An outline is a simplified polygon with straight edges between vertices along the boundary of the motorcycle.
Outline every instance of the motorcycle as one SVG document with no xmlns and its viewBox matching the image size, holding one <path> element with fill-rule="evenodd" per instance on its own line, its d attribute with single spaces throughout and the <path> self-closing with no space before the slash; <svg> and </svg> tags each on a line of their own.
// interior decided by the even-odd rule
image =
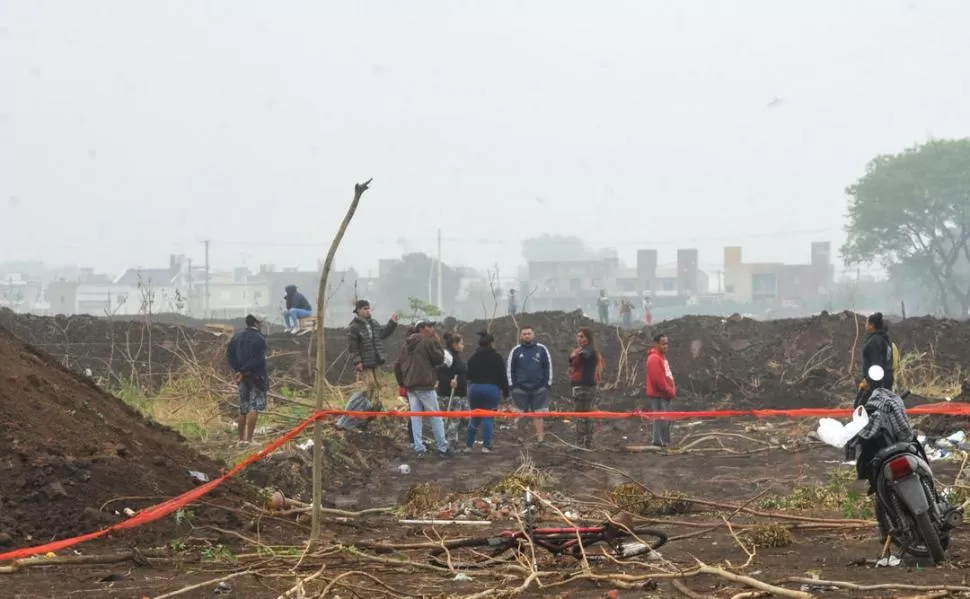
<svg viewBox="0 0 970 599">
<path fill-rule="evenodd" d="M 950 532 L 963 522 L 963 506 L 952 508 L 946 498 L 937 491 L 929 461 L 921 444 L 915 438 L 899 441 L 886 431 L 864 440 L 856 433 L 848 443 L 855 445 L 867 445 L 858 459 L 867 461 L 861 464 L 860 472 L 868 474 L 870 493 L 876 493 L 875 510 L 883 543 L 889 537 L 892 543 L 904 553 L 923 559 L 930 558 L 936 564 L 943 562 L 950 542 Z M 885 372 L 880 366 L 874 365 L 868 371 L 869 379 L 877 382 L 883 379 Z M 876 411 L 875 407 L 863 403 L 870 419 Z M 910 393 L 906 391 L 898 398 L 902 399 Z"/>
</svg>

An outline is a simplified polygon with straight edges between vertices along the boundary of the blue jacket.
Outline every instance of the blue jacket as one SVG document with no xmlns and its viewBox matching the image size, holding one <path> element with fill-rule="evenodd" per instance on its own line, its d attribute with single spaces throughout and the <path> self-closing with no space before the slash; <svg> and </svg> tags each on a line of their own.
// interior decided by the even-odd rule
<svg viewBox="0 0 970 599">
<path fill-rule="evenodd" d="M 249 379 L 261 389 L 266 390 L 268 386 L 268 377 L 266 355 L 267 345 L 265 337 L 257 330 L 249 327 L 234 334 L 228 345 L 226 356 L 229 364 L 233 371 L 242 373 L 244 377 Z"/>
<path fill-rule="evenodd" d="M 530 391 L 551 387 L 553 374 L 550 354 L 545 345 L 537 343 L 530 343 L 517 345 L 509 354 L 507 365 L 507 374 L 510 387 Z"/>
</svg>

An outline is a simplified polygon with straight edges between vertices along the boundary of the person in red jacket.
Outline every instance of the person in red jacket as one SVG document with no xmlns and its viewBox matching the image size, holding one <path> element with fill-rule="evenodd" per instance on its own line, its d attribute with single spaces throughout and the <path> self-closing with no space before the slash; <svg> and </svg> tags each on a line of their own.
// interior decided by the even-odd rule
<svg viewBox="0 0 970 599">
<path fill-rule="evenodd" d="M 676 384 L 666 357 L 669 346 L 669 340 L 665 334 L 661 333 L 654 337 L 655 346 L 648 353 L 646 364 L 647 379 L 646 384 L 646 394 L 649 400 L 649 411 L 654 412 L 669 412 L 671 407 L 671 401 L 676 395 Z M 653 419 L 653 445 L 660 447 L 668 447 L 670 443 L 670 420 Z"/>
</svg>

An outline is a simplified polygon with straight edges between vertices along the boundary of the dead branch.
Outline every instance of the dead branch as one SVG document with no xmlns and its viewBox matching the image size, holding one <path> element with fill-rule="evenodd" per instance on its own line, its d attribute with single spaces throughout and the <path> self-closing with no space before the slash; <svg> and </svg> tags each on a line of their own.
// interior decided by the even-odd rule
<svg viewBox="0 0 970 599">
<path fill-rule="evenodd" d="M 844 581 L 828 580 L 800 577 L 787 577 L 773 583 L 778 585 L 787 584 L 807 584 L 830 587 L 838 587 L 845 590 L 864 591 L 900 590 L 924 592 L 937 591 L 962 592 L 970 592 L 970 586 L 965 586 L 945 584 L 935 585 L 917 585 L 898 583 L 885 583 L 870 585 L 865 585 Z"/>
<path fill-rule="evenodd" d="M 698 574 L 706 574 L 715 576 L 762 591 L 770 592 L 775 595 L 797 599 L 814 599 L 813 595 L 805 592 L 789 590 L 782 587 L 769 584 L 758 580 L 749 576 L 731 573 L 721 568 L 709 566 L 698 560 Z"/>
<path fill-rule="evenodd" d="M 164 550 L 131 551 L 108 555 L 71 555 L 48 557 L 43 556 L 16 560 L 5 566 L 0 567 L 0 574 L 10 574 L 18 572 L 22 569 L 41 566 L 72 565 L 113 564 L 131 560 L 136 562 L 148 558 L 156 558 L 167 557 L 168 553 Z"/>
<path fill-rule="evenodd" d="M 316 411 L 323 411 L 326 374 L 326 340 L 325 336 L 326 290 L 329 276 L 338 247 L 355 213 L 362 196 L 373 179 L 369 179 L 365 182 L 356 184 L 354 196 L 345 216 L 333 239 L 324 263 L 317 298 L 318 319 L 316 333 L 317 350 L 315 376 Z M 313 505 L 311 531 L 311 544 L 319 539 L 321 523 L 321 517 L 323 474 L 323 424 L 318 418 L 314 423 L 313 434 Z"/>
<path fill-rule="evenodd" d="M 237 572 L 218 578 L 183 587 L 177 590 L 154 597 L 154 599 L 166 599 L 173 597 L 202 588 L 212 586 L 248 574 L 255 573 L 251 568 L 246 570 Z"/>
</svg>

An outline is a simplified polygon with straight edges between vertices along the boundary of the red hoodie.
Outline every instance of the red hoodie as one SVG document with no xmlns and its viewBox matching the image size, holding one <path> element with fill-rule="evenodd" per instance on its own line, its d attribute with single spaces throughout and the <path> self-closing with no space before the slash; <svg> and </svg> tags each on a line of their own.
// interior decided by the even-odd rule
<svg viewBox="0 0 970 599">
<path fill-rule="evenodd" d="M 656 348 L 652 348 L 648 353 L 646 364 L 647 381 L 646 388 L 646 395 L 649 397 L 655 397 L 673 399 L 676 395 L 676 385 L 666 357 Z"/>
</svg>

